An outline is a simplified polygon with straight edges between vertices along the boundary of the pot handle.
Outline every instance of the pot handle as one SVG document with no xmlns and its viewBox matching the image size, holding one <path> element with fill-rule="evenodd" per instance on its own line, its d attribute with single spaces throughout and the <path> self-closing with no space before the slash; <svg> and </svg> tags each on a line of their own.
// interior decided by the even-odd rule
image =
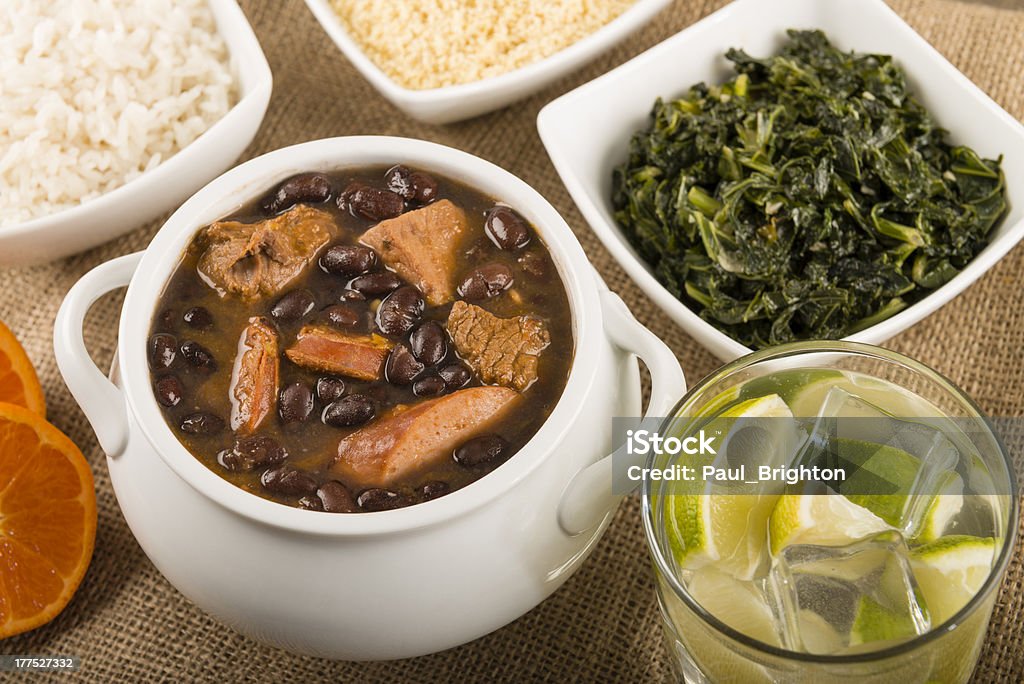
<svg viewBox="0 0 1024 684">
<path fill-rule="evenodd" d="M 127 286 L 133 277 L 143 253 L 138 252 L 111 260 L 91 270 L 74 285 L 65 298 L 57 314 L 54 330 L 54 348 L 57 364 L 66 384 L 88 419 L 104 452 L 112 458 L 124 452 L 128 439 L 127 406 L 122 392 L 94 363 L 85 346 L 83 331 L 85 316 L 93 304 L 103 295 L 113 290 Z"/>
<path fill-rule="evenodd" d="M 636 320 L 619 296 L 609 290 L 601 290 L 600 295 L 605 329 L 611 342 L 617 347 L 640 358 L 648 368 L 652 382 L 651 398 L 644 417 L 666 416 L 685 392 L 686 384 L 683 372 L 673 352 L 662 340 Z M 564 490 L 558 511 L 559 524 L 566 533 L 573 536 L 591 529 L 603 520 L 623 496 L 612 493 L 613 457 L 609 455 L 579 471 Z M 637 455 L 637 464 L 642 466 L 645 457 Z"/>
</svg>

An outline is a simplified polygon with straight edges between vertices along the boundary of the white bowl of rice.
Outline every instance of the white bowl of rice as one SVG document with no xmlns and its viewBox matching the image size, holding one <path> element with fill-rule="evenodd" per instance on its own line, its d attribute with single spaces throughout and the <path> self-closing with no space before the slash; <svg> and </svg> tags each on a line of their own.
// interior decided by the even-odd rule
<svg viewBox="0 0 1024 684">
<path fill-rule="evenodd" d="M 357 70 L 386 98 L 410 116 L 429 123 L 441 124 L 466 119 L 507 105 L 534 92 L 585 64 L 649 22 L 670 0 L 304 0 L 321 25 Z"/>
<path fill-rule="evenodd" d="M 0 153 L 0 267 L 26 265 L 56 259 L 91 248 L 138 227 L 170 209 L 232 165 L 254 137 L 266 111 L 272 87 L 270 68 L 247 19 L 234 0 L 5 0 L 0 18 Z"/>
</svg>

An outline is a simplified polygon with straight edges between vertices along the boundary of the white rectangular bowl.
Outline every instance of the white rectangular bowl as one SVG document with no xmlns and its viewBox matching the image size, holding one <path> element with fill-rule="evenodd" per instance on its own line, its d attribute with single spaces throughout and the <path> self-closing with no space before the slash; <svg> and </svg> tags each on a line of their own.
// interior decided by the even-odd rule
<svg viewBox="0 0 1024 684">
<path fill-rule="evenodd" d="M 639 0 L 622 14 L 590 35 L 546 58 L 504 74 L 474 82 L 438 88 L 417 90 L 401 86 L 381 70 L 363 51 L 346 30 L 327 0 L 305 0 L 306 4 L 332 40 L 367 81 L 394 105 L 412 117 L 428 123 L 443 124 L 465 119 L 503 107 L 536 91 L 587 63 L 645 25 L 661 10 L 672 0 Z"/>
<path fill-rule="evenodd" d="M 228 48 L 231 68 L 239 90 L 239 101 L 204 133 L 159 165 L 111 191 L 75 206 L 6 228 L 0 226 L 0 267 L 24 266 L 62 258 L 98 245 L 137 228 L 178 205 L 195 191 L 230 167 L 254 138 L 264 117 L 272 89 L 272 74 L 257 38 L 236 0 L 209 0 L 218 29 Z"/>
<path fill-rule="evenodd" d="M 649 267 L 628 242 L 613 217 L 611 198 L 612 169 L 625 160 L 632 135 L 648 126 L 650 112 L 656 98 L 676 98 L 697 82 L 722 83 L 734 74 L 723 54 L 729 47 L 742 48 L 755 57 L 776 54 L 786 37 L 785 29 L 821 29 L 839 49 L 893 55 L 906 74 L 909 87 L 949 135 L 951 143 L 969 145 L 985 158 L 1003 157 L 1010 211 L 995 231 L 991 243 L 954 279 L 894 316 L 846 338 L 878 345 L 949 302 L 990 268 L 1024 236 L 1024 127 L 978 88 L 880 0 L 737 0 L 614 70 L 547 104 L 538 117 L 538 128 L 544 144 L 560 176 L 591 228 L 639 287 L 686 332 L 722 360 L 730 360 L 752 351 L 706 322 L 659 283 Z"/>
</svg>

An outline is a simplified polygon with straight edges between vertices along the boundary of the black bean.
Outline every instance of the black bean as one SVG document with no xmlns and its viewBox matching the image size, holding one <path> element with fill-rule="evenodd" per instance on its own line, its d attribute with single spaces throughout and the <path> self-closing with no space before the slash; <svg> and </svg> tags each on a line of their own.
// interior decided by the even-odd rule
<svg viewBox="0 0 1024 684">
<path fill-rule="evenodd" d="M 416 192 L 411 177 L 412 171 L 408 167 L 401 165 L 397 165 L 390 168 L 385 175 L 385 181 L 387 186 L 390 191 L 400 196 L 407 201 L 411 201 L 415 198 Z"/>
<path fill-rule="evenodd" d="M 207 412 L 196 412 L 185 417 L 180 425 L 180 429 L 187 434 L 202 435 L 210 435 L 218 433 L 223 429 L 225 424 L 223 419 L 213 413 Z"/>
<path fill-rule="evenodd" d="M 322 269 L 329 273 L 349 278 L 364 274 L 372 269 L 377 264 L 377 253 L 369 247 L 358 245 L 335 245 L 326 250 L 320 258 L 319 263 Z"/>
<path fill-rule="evenodd" d="M 424 172 L 414 171 L 409 175 L 414 189 L 414 197 L 415 201 L 423 205 L 429 204 L 435 200 L 438 194 L 438 185 L 435 179 Z"/>
<path fill-rule="evenodd" d="M 150 368 L 155 371 L 170 368 L 176 360 L 178 347 L 176 338 L 172 335 L 168 334 L 157 334 L 150 337 L 148 348 L 148 355 Z"/>
<path fill-rule="evenodd" d="M 270 313 L 273 318 L 280 322 L 294 322 L 300 320 L 314 309 L 316 305 L 315 297 L 309 290 L 299 289 L 290 292 L 281 297 L 271 308 Z"/>
<path fill-rule="evenodd" d="M 285 496 L 294 496 L 309 495 L 315 493 L 318 487 L 315 479 L 308 473 L 288 465 L 284 465 L 265 470 L 261 476 L 260 481 L 264 488 L 273 493 Z"/>
<path fill-rule="evenodd" d="M 205 308 L 201 307 L 194 307 L 185 312 L 182 319 L 192 328 L 198 330 L 206 330 L 212 327 L 214 322 L 212 314 Z"/>
<path fill-rule="evenodd" d="M 458 389 L 466 385 L 472 378 L 470 371 L 460 364 L 455 363 L 445 366 L 438 371 L 439 376 L 444 380 L 448 388 L 452 390 Z"/>
<path fill-rule="evenodd" d="M 312 412 L 314 407 L 314 396 L 312 391 L 305 383 L 297 382 L 288 385 L 280 390 L 278 405 L 279 415 L 284 423 L 304 422 Z"/>
<path fill-rule="evenodd" d="M 188 363 L 195 367 L 213 371 L 217 366 L 216 361 L 212 353 L 206 348 L 197 342 L 193 341 L 187 341 L 181 344 L 180 350 L 182 355 Z"/>
<path fill-rule="evenodd" d="M 419 397 L 437 396 L 443 393 L 447 388 L 445 381 L 437 376 L 430 376 L 420 379 L 414 382 L 412 388 L 414 394 Z"/>
<path fill-rule="evenodd" d="M 322 510 L 333 513 L 351 513 L 358 512 L 359 508 L 351 493 L 343 483 L 336 481 L 329 481 L 320 486 L 317 492 L 317 496 L 322 506 Z"/>
<path fill-rule="evenodd" d="M 396 274 L 389 271 L 381 271 L 356 277 L 348 286 L 353 290 L 358 292 L 365 297 L 378 297 L 391 292 L 402 286 L 405 282 Z"/>
<path fill-rule="evenodd" d="M 426 321 L 419 326 L 411 333 L 409 343 L 411 352 L 418 360 L 429 366 L 435 365 L 443 359 L 448 352 L 447 334 L 442 326 L 434 321 Z"/>
<path fill-rule="evenodd" d="M 367 397 L 360 394 L 350 394 L 328 405 L 323 411 L 322 420 L 325 424 L 335 427 L 351 427 L 363 424 L 373 418 L 376 412 L 376 407 L 373 401 Z"/>
<path fill-rule="evenodd" d="M 358 182 L 353 182 L 348 185 L 338 198 L 338 206 L 347 210 L 354 216 L 360 217 L 373 221 L 380 221 L 398 216 L 405 210 L 405 203 L 402 197 L 388 190 L 383 190 Z"/>
<path fill-rule="evenodd" d="M 354 307 L 346 304 L 339 304 L 328 307 L 323 312 L 329 323 L 335 327 L 344 328 L 352 328 L 357 326 L 363 321 L 363 316 L 361 312 Z"/>
<path fill-rule="evenodd" d="M 425 368 L 424 364 L 417 360 L 406 345 L 400 344 L 392 350 L 385 365 L 385 373 L 387 381 L 395 385 L 402 386 L 411 384 L 414 380 Z"/>
<path fill-rule="evenodd" d="M 385 176 L 385 181 L 389 189 L 407 201 L 425 205 L 435 200 L 438 192 L 438 185 L 435 179 L 425 173 L 418 171 L 414 171 L 403 165 L 397 165 L 388 170 Z"/>
<path fill-rule="evenodd" d="M 513 273 L 510 267 L 501 263 L 490 263 L 473 269 L 458 287 L 458 294 L 467 300 L 480 300 L 497 296 L 510 287 L 514 281 Z"/>
<path fill-rule="evenodd" d="M 351 289 L 345 289 L 340 293 L 338 298 L 341 302 L 364 301 L 366 300 L 366 296 L 361 292 Z"/>
<path fill-rule="evenodd" d="M 235 472 L 248 472 L 256 469 L 278 465 L 287 459 L 289 455 L 286 449 L 282 446 L 272 437 L 261 435 L 254 435 L 236 439 L 232 447 L 221 451 L 217 455 L 217 462 L 227 470 Z"/>
<path fill-rule="evenodd" d="M 459 447 L 454 451 L 454 458 L 460 465 L 472 467 L 490 463 L 496 461 L 508 448 L 508 442 L 497 435 L 484 435 L 470 440 Z"/>
<path fill-rule="evenodd" d="M 418 290 L 411 286 L 403 286 L 392 293 L 381 303 L 377 311 L 376 320 L 379 330 L 387 335 L 398 336 L 403 335 L 411 330 L 421 318 L 424 308 L 424 301 Z"/>
<path fill-rule="evenodd" d="M 498 205 L 488 211 L 485 220 L 485 232 L 498 247 L 504 250 L 515 250 L 524 247 L 530 242 L 531 236 L 527 222 L 519 214 L 509 207 Z"/>
<path fill-rule="evenodd" d="M 449 493 L 450 487 L 446 482 L 440 481 L 433 481 L 425 484 L 419 488 L 418 492 L 423 500 L 432 500 Z"/>
<path fill-rule="evenodd" d="M 343 396 L 345 389 L 345 382 L 339 378 L 329 376 L 325 376 L 318 379 L 316 387 L 316 394 L 320 401 L 325 405 L 338 400 Z"/>
<path fill-rule="evenodd" d="M 181 400 L 183 396 L 183 389 L 180 381 L 176 376 L 170 375 L 161 378 L 156 381 L 154 386 L 156 399 L 162 405 L 166 407 L 172 407 L 177 405 Z"/>
<path fill-rule="evenodd" d="M 397 492 L 380 488 L 364 490 L 359 496 L 357 500 L 359 507 L 366 511 L 379 511 L 390 510 L 410 505 L 412 502 L 405 496 Z"/>
<path fill-rule="evenodd" d="M 264 211 L 269 214 L 276 214 L 298 203 L 319 203 L 327 200 L 331 194 L 330 180 L 324 175 L 316 173 L 304 173 L 290 178 L 283 182 L 276 191 L 264 199 L 263 206 Z"/>
</svg>

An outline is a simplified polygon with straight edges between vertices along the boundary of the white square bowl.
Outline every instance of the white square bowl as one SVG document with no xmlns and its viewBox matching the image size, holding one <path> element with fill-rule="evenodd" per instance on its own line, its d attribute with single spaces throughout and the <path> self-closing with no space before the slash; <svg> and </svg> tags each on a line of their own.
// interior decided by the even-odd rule
<svg viewBox="0 0 1024 684">
<path fill-rule="evenodd" d="M 0 267 L 24 266 L 60 258 L 91 248 L 133 230 L 171 209 L 232 165 L 253 139 L 264 117 L 272 89 L 272 74 L 257 38 L 236 0 L 208 0 L 218 28 L 228 48 L 231 68 L 239 90 L 239 101 L 218 121 L 191 143 L 157 166 L 123 185 L 79 205 L 9 227 L 0 227 Z"/>
<path fill-rule="evenodd" d="M 401 86 L 381 70 L 363 51 L 346 30 L 327 0 L 305 0 L 307 5 L 332 40 L 361 74 L 387 99 L 410 116 L 427 123 L 442 124 L 470 118 L 507 105 L 536 91 L 598 56 L 646 24 L 662 9 L 672 0 L 639 0 L 622 14 L 595 32 L 555 54 L 507 73 L 478 81 L 439 88 L 416 90 Z"/>
<path fill-rule="evenodd" d="M 845 339 L 880 344 L 952 300 L 1008 252 L 1024 235 L 1024 127 L 981 91 L 897 15 L 881 0 L 738 0 L 619 67 L 548 104 L 538 116 L 538 128 L 544 144 L 560 176 L 591 228 L 638 286 L 686 332 L 722 360 L 730 360 L 752 351 L 712 326 L 660 284 L 645 261 L 636 253 L 615 222 L 610 198 L 612 170 L 626 159 L 631 135 L 647 127 L 652 106 L 657 98 L 676 98 L 696 82 L 722 83 L 733 74 L 723 52 L 737 46 L 753 56 L 775 55 L 786 37 L 785 29 L 821 29 L 839 49 L 893 55 L 906 74 L 909 88 L 949 134 L 950 142 L 972 146 L 983 158 L 1003 157 L 1010 211 L 993 234 L 990 244 L 954 279 L 894 316 Z"/>
</svg>

